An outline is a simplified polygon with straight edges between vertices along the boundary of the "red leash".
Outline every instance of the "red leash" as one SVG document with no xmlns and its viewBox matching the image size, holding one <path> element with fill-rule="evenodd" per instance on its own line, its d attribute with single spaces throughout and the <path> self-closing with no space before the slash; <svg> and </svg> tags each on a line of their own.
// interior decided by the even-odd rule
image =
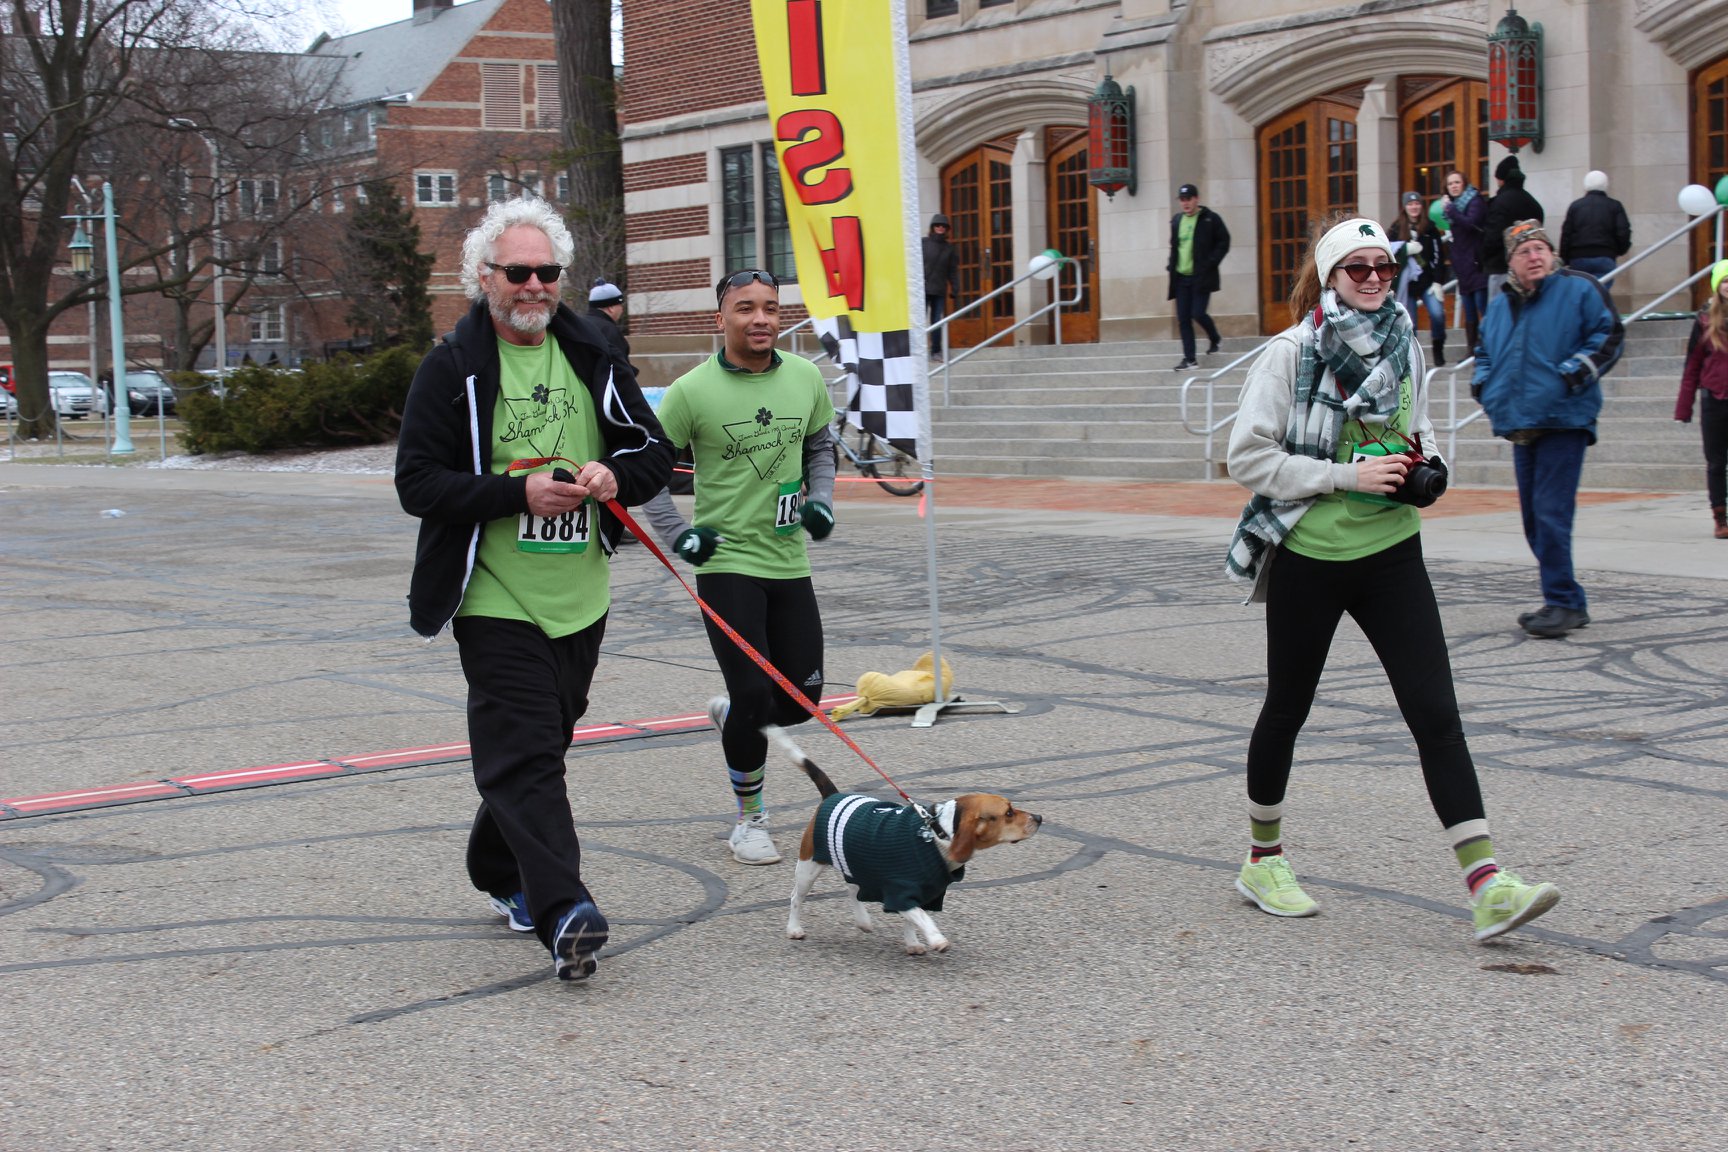
<svg viewBox="0 0 1728 1152">
<path fill-rule="evenodd" d="M 819 721 L 884 779 L 907 804 L 913 804 L 911 797 L 814 703 L 701 598 L 661 550 L 618 501 L 610 500 L 604 504 L 674 577 L 709 619 L 792 699 L 808 713 Z M 537 467 L 556 462 L 576 463 L 562 457 L 546 457 L 513 461 L 508 471 Z"/>
</svg>

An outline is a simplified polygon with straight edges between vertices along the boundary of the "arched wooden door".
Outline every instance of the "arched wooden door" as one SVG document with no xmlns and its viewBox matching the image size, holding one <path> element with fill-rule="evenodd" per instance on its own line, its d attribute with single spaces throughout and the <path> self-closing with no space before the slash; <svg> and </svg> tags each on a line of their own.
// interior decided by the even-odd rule
<svg viewBox="0 0 1728 1152">
<path fill-rule="evenodd" d="M 1409 81 L 1415 90 L 1400 112 L 1400 193 L 1411 188 L 1422 194 L 1426 205 L 1444 194 L 1444 178 L 1455 168 L 1480 190 L 1493 191 L 1488 181 L 1487 88 L 1484 82 L 1468 80 L 1432 81 L 1424 83 L 1420 79 Z"/>
<path fill-rule="evenodd" d="M 1728 56 L 1695 72 L 1693 83 L 1691 160 L 1689 171 L 1696 174 L 1698 181 L 1713 190 L 1728 172 Z M 1714 228 L 1702 227 L 1693 230 L 1691 253 L 1694 269 L 1702 268 L 1714 257 Z M 1708 282 L 1704 281 L 1694 288 L 1694 305 L 1700 307 L 1708 300 Z"/>
<path fill-rule="evenodd" d="M 992 289 L 1013 280 L 1012 136 L 989 142 L 945 167 L 942 174 L 942 211 L 951 219 L 950 242 L 958 249 L 959 291 L 949 304 L 956 309 L 973 302 Z M 1013 324 L 1013 292 L 1007 292 L 949 325 L 950 346 L 967 347 Z"/>
<path fill-rule="evenodd" d="M 1259 130 L 1260 182 L 1260 306 L 1262 331 L 1270 335 L 1290 325 L 1288 301 L 1297 265 L 1304 249 L 1310 220 L 1338 209 L 1357 210 L 1357 140 L 1356 117 L 1360 99 L 1342 94 L 1315 100 L 1274 119 Z"/>
<path fill-rule="evenodd" d="M 1078 304 L 1061 310 L 1061 332 L 1064 343 L 1096 342 L 1098 338 L 1098 247 L 1096 241 L 1096 190 L 1088 183 L 1089 165 L 1088 138 L 1086 128 L 1053 128 L 1049 130 L 1048 193 L 1048 234 L 1051 245 L 1063 254 L 1081 260 L 1081 295 Z M 1066 269 L 1047 289 L 1052 296 L 1060 290 L 1065 296 L 1070 290 L 1072 272 Z"/>
</svg>

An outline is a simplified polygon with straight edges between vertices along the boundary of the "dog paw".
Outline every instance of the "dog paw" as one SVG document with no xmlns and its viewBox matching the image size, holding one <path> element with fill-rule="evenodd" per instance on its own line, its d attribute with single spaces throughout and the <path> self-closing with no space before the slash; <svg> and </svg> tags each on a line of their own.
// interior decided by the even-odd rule
<svg viewBox="0 0 1728 1152">
<path fill-rule="evenodd" d="M 798 940 L 806 939 L 806 932 L 800 927 L 788 927 L 786 931 L 787 939 Z"/>
<path fill-rule="evenodd" d="M 944 953 L 950 949 L 950 942 L 945 938 L 939 938 L 931 943 L 931 950 L 937 953 Z"/>
<path fill-rule="evenodd" d="M 909 943 L 905 945 L 905 950 L 908 955 L 919 956 L 926 954 L 927 948 L 921 943 Z"/>
</svg>

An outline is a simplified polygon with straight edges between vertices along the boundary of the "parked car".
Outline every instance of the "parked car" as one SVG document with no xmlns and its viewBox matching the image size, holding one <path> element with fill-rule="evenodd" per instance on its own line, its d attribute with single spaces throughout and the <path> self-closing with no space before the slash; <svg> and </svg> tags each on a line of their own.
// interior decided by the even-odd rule
<svg viewBox="0 0 1728 1152">
<path fill-rule="evenodd" d="M 86 374 L 73 371 L 50 371 L 48 375 L 50 401 L 55 411 L 59 416 L 72 419 L 78 419 L 105 411 L 105 400 Z"/>
<path fill-rule="evenodd" d="M 11 420 L 17 419 L 18 409 L 15 395 L 9 390 L 0 389 L 0 408 L 3 408 L 3 414 L 0 418 Z"/>
<path fill-rule="evenodd" d="M 147 369 L 127 369 L 126 380 L 129 410 L 133 416 L 155 415 L 159 409 L 166 415 L 172 415 L 176 410 L 177 399 L 173 388 L 160 372 Z M 112 392 L 112 378 L 105 375 L 103 380 L 105 393 Z M 104 403 L 109 398 L 105 394 Z"/>
</svg>

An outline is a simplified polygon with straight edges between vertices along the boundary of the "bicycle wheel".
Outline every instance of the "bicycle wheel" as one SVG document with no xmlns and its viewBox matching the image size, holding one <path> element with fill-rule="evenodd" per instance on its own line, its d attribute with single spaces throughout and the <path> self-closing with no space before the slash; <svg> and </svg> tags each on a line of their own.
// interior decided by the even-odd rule
<svg viewBox="0 0 1728 1152">
<path fill-rule="evenodd" d="M 892 448 L 869 433 L 860 433 L 860 441 L 864 457 L 869 463 L 860 462 L 860 471 L 877 482 L 880 487 L 894 495 L 906 497 L 917 495 L 923 488 L 916 461 Z"/>
</svg>

